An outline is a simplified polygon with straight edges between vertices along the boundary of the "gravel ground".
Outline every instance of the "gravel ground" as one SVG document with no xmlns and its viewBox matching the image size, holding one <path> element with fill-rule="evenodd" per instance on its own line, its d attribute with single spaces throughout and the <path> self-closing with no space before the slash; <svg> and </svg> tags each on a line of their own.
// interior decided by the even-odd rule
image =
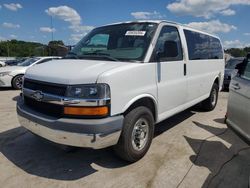
<svg viewBox="0 0 250 188">
<path fill-rule="evenodd" d="M 179 114 L 157 125 L 155 136 L 148 154 L 141 160 L 133 164 L 126 163 L 115 156 L 110 148 L 100 150 L 84 149 L 79 149 L 69 152 L 65 152 L 57 146 L 43 141 L 38 138 L 23 128 L 19 126 L 15 110 L 15 102 L 20 91 L 14 91 L 10 89 L 0 89 L 0 181 L 1 187 L 17 187 L 21 188 L 34 187 L 38 188 L 51 187 L 117 187 L 121 188 L 136 187 L 161 187 L 165 188 L 180 187 L 248 187 L 250 167 L 250 150 L 247 145 L 230 130 L 229 131 L 223 121 L 226 110 L 228 93 L 224 92 L 220 93 L 219 101 L 215 110 L 211 112 L 201 112 L 198 107 L 194 107 Z"/>
</svg>

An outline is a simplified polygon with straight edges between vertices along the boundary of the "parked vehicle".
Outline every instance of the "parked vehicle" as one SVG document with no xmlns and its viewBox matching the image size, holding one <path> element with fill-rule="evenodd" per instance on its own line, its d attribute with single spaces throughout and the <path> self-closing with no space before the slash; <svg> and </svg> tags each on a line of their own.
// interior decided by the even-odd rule
<svg viewBox="0 0 250 188">
<path fill-rule="evenodd" d="M 243 63 L 239 64 L 236 68 L 238 69 L 238 73 L 232 80 L 230 85 L 230 89 L 228 103 L 227 111 L 226 120 L 227 125 L 235 131 L 244 139 L 249 143 L 250 143 L 250 125 L 249 127 L 250 119 L 250 53 L 246 58 Z"/>
<path fill-rule="evenodd" d="M 8 60 L 5 62 L 6 66 L 16 66 L 16 65 L 21 63 L 27 59 L 29 58 L 19 58 L 21 59 L 12 60 Z"/>
<path fill-rule="evenodd" d="M 0 67 L 2 67 L 6 65 L 5 62 L 1 61 L 0 62 Z"/>
<path fill-rule="evenodd" d="M 240 57 L 236 58 L 231 58 L 227 63 L 225 66 L 224 78 L 223 87 L 224 89 L 228 89 L 229 87 L 232 75 L 232 74 L 235 70 L 236 65 L 243 62 L 244 58 L 245 57 Z"/>
<path fill-rule="evenodd" d="M 18 64 L 16 65 L 18 66 L 7 66 L 0 69 L 0 87 L 12 87 L 15 89 L 21 89 L 22 85 L 22 80 L 23 76 L 28 68 L 36 64 L 41 64 L 45 62 L 50 61 L 53 59 L 58 59 L 61 57 L 57 57 L 50 56 L 46 57 L 36 57 L 30 58 Z"/>
<path fill-rule="evenodd" d="M 24 77 L 24 81 L 22 98 L 16 106 L 20 124 L 35 134 L 57 143 L 71 146 L 86 147 L 97 149 L 112 146 L 120 157 L 128 161 L 134 162 L 143 157 L 149 149 L 154 133 L 154 126 L 165 119 L 194 105 L 201 102 L 204 109 L 208 111 L 213 110 L 217 103 L 219 89 L 222 87 L 224 74 L 224 56 L 220 40 L 218 37 L 176 23 L 165 21 L 136 21 L 109 25 L 96 28 L 83 38 L 64 59 L 45 64 L 38 65 L 28 69 Z"/>
</svg>

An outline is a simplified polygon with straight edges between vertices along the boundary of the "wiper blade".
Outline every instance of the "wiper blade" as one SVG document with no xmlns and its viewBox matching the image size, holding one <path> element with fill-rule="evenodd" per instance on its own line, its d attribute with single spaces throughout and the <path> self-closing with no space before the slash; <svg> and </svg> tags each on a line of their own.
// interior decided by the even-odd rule
<svg viewBox="0 0 250 188">
<path fill-rule="evenodd" d="M 100 52 L 96 51 L 92 52 L 88 52 L 83 54 L 84 55 L 101 55 L 110 56 L 110 54 Z"/>
<path fill-rule="evenodd" d="M 88 52 L 90 53 L 86 53 L 83 55 L 77 57 L 81 58 L 88 57 L 98 58 L 102 57 L 113 61 L 118 61 L 120 60 L 113 57 L 112 58 L 109 54 L 97 52 Z"/>
<path fill-rule="evenodd" d="M 72 52 L 68 52 L 68 54 L 64 57 L 61 59 L 79 59 L 78 55 L 76 53 Z"/>
</svg>

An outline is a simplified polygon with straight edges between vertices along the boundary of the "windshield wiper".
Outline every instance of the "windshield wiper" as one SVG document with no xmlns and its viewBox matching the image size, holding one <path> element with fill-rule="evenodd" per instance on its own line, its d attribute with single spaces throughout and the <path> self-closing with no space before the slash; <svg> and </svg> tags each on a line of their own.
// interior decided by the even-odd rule
<svg viewBox="0 0 250 188">
<path fill-rule="evenodd" d="M 67 52 L 69 53 L 64 57 L 61 59 L 79 59 L 78 55 L 76 53 L 69 51 L 71 52 Z"/>
<path fill-rule="evenodd" d="M 88 52 L 90 53 L 86 53 L 80 56 L 77 57 L 81 58 L 88 57 L 98 58 L 102 57 L 113 61 L 118 61 L 120 60 L 113 57 L 109 56 L 111 55 L 109 54 L 98 52 Z"/>
</svg>

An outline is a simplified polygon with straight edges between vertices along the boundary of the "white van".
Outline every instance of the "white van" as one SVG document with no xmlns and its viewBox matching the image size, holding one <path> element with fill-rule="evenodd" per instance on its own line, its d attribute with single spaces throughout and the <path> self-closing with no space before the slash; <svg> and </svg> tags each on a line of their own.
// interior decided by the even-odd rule
<svg viewBox="0 0 250 188">
<path fill-rule="evenodd" d="M 154 134 L 154 125 L 200 102 L 206 110 L 213 110 L 217 104 L 218 92 L 222 86 L 224 71 L 224 56 L 221 43 L 218 37 L 176 23 L 165 21 L 137 21 L 113 24 L 100 27 L 93 30 L 79 42 L 65 58 L 46 64 L 42 64 L 29 68 L 25 74 L 22 93 L 22 98 L 17 104 L 17 111 L 20 124 L 35 134 L 57 143 L 71 146 L 88 147 L 96 149 L 113 146 L 118 155 L 128 161 L 136 161 L 143 157 L 149 148 Z"/>
</svg>

